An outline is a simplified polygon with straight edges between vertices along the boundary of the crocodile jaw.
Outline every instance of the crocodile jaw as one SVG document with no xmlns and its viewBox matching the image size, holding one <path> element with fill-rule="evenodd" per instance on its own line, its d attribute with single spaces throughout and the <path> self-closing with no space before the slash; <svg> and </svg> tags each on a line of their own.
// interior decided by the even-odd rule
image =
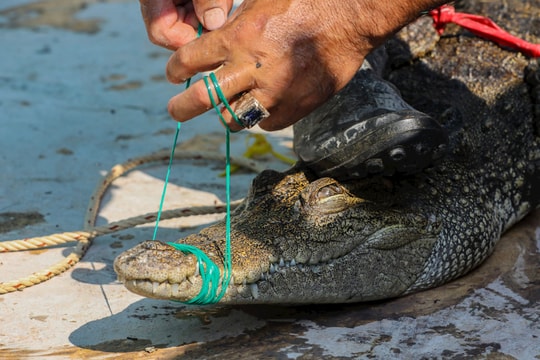
<svg viewBox="0 0 540 360">
<path fill-rule="evenodd" d="M 397 296 L 405 293 L 421 272 L 436 240 L 419 237 L 396 249 L 394 254 L 388 255 L 388 249 L 370 249 L 364 245 L 354 248 L 345 255 L 311 264 L 300 263 L 293 259 L 285 261 L 282 257 L 278 260 L 268 252 L 265 260 L 252 262 L 252 266 L 233 264 L 231 281 L 220 303 L 235 304 L 277 303 L 283 304 L 337 303 L 365 301 Z M 114 267 L 119 279 L 129 291 L 146 297 L 186 302 L 197 296 L 201 290 L 202 280 L 197 270 L 197 261 L 193 255 L 186 255 L 169 245 L 156 241 L 146 241 L 120 255 L 115 261 Z M 216 264 L 220 264 L 219 259 L 212 259 Z M 396 271 L 385 271 L 380 269 L 392 269 Z M 353 286 L 343 286 L 343 284 L 353 284 Z M 219 286 L 216 293 L 222 291 Z M 379 231 L 374 236 L 380 236 Z"/>
<path fill-rule="evenodd" d="M 114 262 L 114 267 L 119 279 L 130 291 L 143 296 L 155 298 L 169 298 L 184 301 L 196 295 L 196 288 L 200 288 L 200 276 L 197 276 L 197 260 L 194 255 L 186 255 L 170 246 L 159 241 L 146 241 L 121 254 Z M 181 293 L 185 299 L 175 296 Z"/>
<path fill-rule="evenodd" d="M 203 281 L 199 269 L 199 265 L 195 256 L 191 254 L 186 254 L 167 244 L 157 241 L 146 241 L 118 256 L 114 263 L 114 268 L 118 276 L 118 280 L 122 282 L 129 291 L 149 298 L 164 299 L 186 302 L 196 297 L 201 291 Z M 245 297 L 250 298 L 257 298 L 257 286 L 254 281 L 262 276 L 262 271 L 243 267 L 241 276 L 237 273 L 236 279 L 241 283 L 235 284 L 234 272 L 223 299 L 239 298 L 236 302 Z M 222 260 L 213 254 L 206 252 L 219 268 L 221 274 L 223 274 Z M 221 293 L 221 283 L 215 285 L 217 294 Z M 269 262 L 265 266 L 270 267 Z"/>
</svg>

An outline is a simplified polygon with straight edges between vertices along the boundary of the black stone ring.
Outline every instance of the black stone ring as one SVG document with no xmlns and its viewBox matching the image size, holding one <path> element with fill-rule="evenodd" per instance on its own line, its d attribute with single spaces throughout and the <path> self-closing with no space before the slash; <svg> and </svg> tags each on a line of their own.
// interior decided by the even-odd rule
<svg viewBox="0 0 540 360">
<path fill-rule="evenodd" d="M 270 116 L 270 114 L 266 108 L 256 99 L 248 92 L 246 92 L 238 99 L 235 111 L 239 122 L 245 128 L 250 128 L 254 126 L 263 120 Z"/>
</svg>

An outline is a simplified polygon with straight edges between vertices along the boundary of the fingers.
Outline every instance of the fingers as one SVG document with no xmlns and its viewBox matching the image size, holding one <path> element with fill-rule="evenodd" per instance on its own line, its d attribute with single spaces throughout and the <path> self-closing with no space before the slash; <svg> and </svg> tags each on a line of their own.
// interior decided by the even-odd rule
<svg viewBox="0 0 540 360">
<path fill-rule="evenodd" d="M 168 106 L 168 111 L 175 120 L 183 122 L 203 113 L 212 108 L 213 106 L 210 96 L 210 93 L 216 104 L 222 104 L 212 81 L 208 80 L 208 88 L 203 79 L 199 80 L 183 92 L 170 99 Z M 224 98 L 227 99 L 233 111 L 235 108 L 235 100 L 239 94 L 250 89 L 253 85 L 253 77 L 245 67 L 231 68 L 224 67 L 215 73 L 216 79 Z M 222 113 L 225 120 L 232 130 L 240 130 L 242 127 L 236 124 L 227 110 L 223 108 Z"/>
<path fill-rule="evenodd" d="M 215 30 L 221 27 L 225 22 L 227 18 L 227 15 L 231 9 L 233 1 L 231 0 L 193 0 L 194 9 L 198 19 L 207 30 Z"/>
<path fill-rule="evenodd" d="M 258 101 L 260 105 L 270 112 L 270 116 L 257 124 L 264 130 L 271 131 L 283 129 L 306 115 L 318 105 L 318 101 L 313 101 L 312 93 L 306 96 L 296 97 L 289 96 L 277 97 L 270 92 L 257 88 L 252 74 L 241 69 L 231 69 L 226 73 L 221 70 L 215 73 L 216 79 L 219 87 L 230 108 L 235 115 L 239 115 L 238 102 L 241 94 L 247 92 Z M 169 112 L 174 119 L 181 122 L 186 121 L 213 108 L 215 103 L 218 107 L 221 115 L 220 119 L 233 131 L 243 130 L 242 120 L 235 119 L 229 110 L 220 99 L 215 84 L 210 80 L 211 76 L 207 76 L 206 81 L 200 80 L 185 91 L 171 99 L 168 106 Z M 329 93 L 321 95 L 327 98 Z M 242 74 L 238 76 L 241 70 Z"/>
<path fill-rule="evenodd" d="M 178 6 L 171 0 L 140 0 L 141 11 L 150 41 L 155 44 L 169 49 L 174 50 L 196 38 L 198 22 L 193 9 L 193 5 L 190 1 Z"/>
<path fill-rule="evenodd" d="M 200 72 L 215 70 L 217 68 L 227 60 L 228 51 L 222 45 L 219 34 L 215 33 L 208 33 L 193 41 L 185 45 L 172 54 L 167 64 L 166 71 L 167 79 L 172 83 L 178 84 L 184 82 L 189 78 Z"/>
<path fill-rule="evenodd" d="M 146 26 L 149 39 L 155 44 L 173 50 L 175 50 L 191 41 L 197 37 L 197 29 L 199 22 L 208 30 L 215 30 L 222 26 L 227 20 L 227 15 L 231 9 L 233 4 L 233 0 L 196 0 L 192 1 L 186 0 L 140 0 L 141 11 Z"/>
</svg>

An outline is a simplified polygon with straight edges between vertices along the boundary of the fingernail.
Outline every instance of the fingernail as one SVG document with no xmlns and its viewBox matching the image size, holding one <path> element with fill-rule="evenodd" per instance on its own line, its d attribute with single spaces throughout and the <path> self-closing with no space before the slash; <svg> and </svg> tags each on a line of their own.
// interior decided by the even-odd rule
<svg viewBox="0 0 540 360">
<path fill-rule="evenodd" d="M 214 30 L 219 28 L 224 24 L 226 19 L 224 11 L 220 8 L 214 8 L 209 10 L 204 13 L 204 25 L 207 30 Z"/>
</svg>

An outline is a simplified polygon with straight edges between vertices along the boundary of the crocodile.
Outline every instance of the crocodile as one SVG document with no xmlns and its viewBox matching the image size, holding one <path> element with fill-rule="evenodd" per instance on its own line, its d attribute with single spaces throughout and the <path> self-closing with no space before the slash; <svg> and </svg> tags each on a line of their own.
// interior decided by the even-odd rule
<svg viewBox="0 0 540 360">
<path fill-rule="evenodd" d="M 392 298 L 442 285 L 475 269 L 491 254 L 500 236 L 540 204 L 540 72 L 536 61 L 477 37 L 453 25 L 429 47 L 424 48 L 415 41 L 428 36 L 416 36 L 433 32 L 432 27 L 424 24 L 405 28 L 387 44 L 390 57 L 386 78 L 397 86 L 406 100 L 418 109 L 438 119 L 449 132 L 448 153 L 439 163 L 417 174 L 390 177 L 374 176 L 363 179 L 340 181 L 329 177 L 317 178 L 301 161 L 285 172 L 266 170 L 255 177 L 244 201 L 231 215 L 232 279 L 219 303 L 228 304 L 293 304 L 358 302 Z M 114 269 L 128 290 L 147 297 L 188 302 L 198 294 L 202 286 L 196 258 L 160 241 L 145 241 L 119 255 L 114 263 Z M 490 16 L 500 25 L 516 34 L 526 34 L 529 41 L 538 42 L 540 35 L 540 19 L 540 1 L 515 1 L 505 2 L 459 2 L 455 5 L 462 11 Z M 221 221 L 177 242 L 197 246 L 222 268 L 225 249 L 225 222 Z M 512 10 L 506 11 L 509 2 Z"/>
</svg>

